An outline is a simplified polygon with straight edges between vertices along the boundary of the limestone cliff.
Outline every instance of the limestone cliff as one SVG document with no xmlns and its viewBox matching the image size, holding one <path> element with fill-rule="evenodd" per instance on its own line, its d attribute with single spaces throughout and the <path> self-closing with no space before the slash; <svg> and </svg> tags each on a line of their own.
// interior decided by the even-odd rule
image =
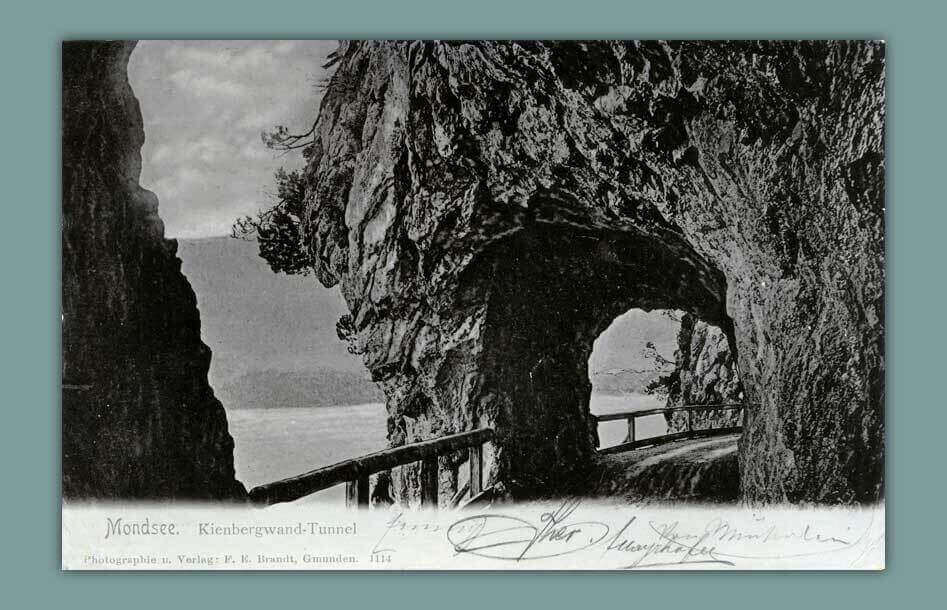
<svg viewBox="0 0 947 610">
<path fill-rule="evenodd" d="M 736 368 L 736 362 L 725 333 L 718 328 L 696 319 L 690 314 L 684 314 L 678 336 L 678 348 L 675 354 L 675 369 L 672 374 L 667 403 L 668 407 L 686 405 L 743 403 L 744 392 Z M 738 411 L 696 411 L 690 414 L 692 426 L 696 429 L 742 426 L 742 414 Z M 688 415 L 682 412 L 674 412 L 667 415 L 669 431 L 674 432 L 685 430 L 688 424 Z"/>
<path fill-rule="evenodd" d="M 356 42 L 343 44 L 321 108 L 307 172 L 310 193 L 304 234 L 324 284 L 341 283 L 368 366 L 387 392 L 390 439 L 393 445 L 490 424 L 499 431 L 490 475 L 520 498 L 551 489 L 584 472 L 593 453 L 595 428 L 588 415 L 589 385 L 586 363 L 595 337 L 618 315 L 633 307 L 683 309 L 720 328 L 730 339 L 747 400 L 760 405 L 749 411 L 739 453 L 742 498 L 752 502 L 862 502 L 882 497 L 884 448 L 884 45 L 876 42 Z M 410 472 L 395 489 L 402 495 L 413 493 Z"/>
<path fill-rule="evenodd" d="M 65 499 L 117 498 L 130 499 L 213 499 L 245 497 L 246 491 L 234 477 L 232 445 L 223 408 L 206 381 L 211 352 L 200 340 L 200 320 L 193 291 L 181 271 L 174 240 L 165 240 L 155 195 L 139 186 L 143 132 L 138 104 L 127 81 L 126 67 L 134 42 L 66 42 L 63 46 L 62 378 L 62 492 Z"/>
</svg>

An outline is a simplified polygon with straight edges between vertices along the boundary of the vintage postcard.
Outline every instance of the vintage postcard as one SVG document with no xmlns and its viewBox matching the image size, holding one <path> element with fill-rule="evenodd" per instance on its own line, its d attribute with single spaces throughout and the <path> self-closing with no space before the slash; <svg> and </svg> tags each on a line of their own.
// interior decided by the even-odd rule
<svg viewBox="0 0 947 610">
<path fill-rule="evenodd" d="M 880 41 L 540 41 L 112 40 L 62 43 L 62 568 L 70 570 L 716 570 L 885 569 L 885 43 Z"/>
</svg>

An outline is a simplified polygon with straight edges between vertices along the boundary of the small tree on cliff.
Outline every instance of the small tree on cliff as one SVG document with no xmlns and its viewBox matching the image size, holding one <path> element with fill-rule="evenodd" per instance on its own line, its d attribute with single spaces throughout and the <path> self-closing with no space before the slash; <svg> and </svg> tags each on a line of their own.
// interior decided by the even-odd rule
<svg viewBox="0 0 947 610">
<path fill-rule="evenodd" d="M 253 215 L 237 219 L 232 226 L 231 237 L 240 239 L 257 241 L 260 255 L 275 273 L 306 275 L 312 272 L 313 262 L 302 240 L 301 225 L 305 207 L 305 183 L 300 171 L 287 172 L 281 167 L 275 174 L 276 192 L 273 196 L 274 205 Z M 337 321 L 336 330 L 339 338 L 345 342 L 350 353 L 358 355 L 357 336 L 352 317 L 346 314 Z"/>
<path fill-rule="evenodd" d="M 232 237 L 249 240 L 256 239 L 259 249 L 259 254 L 268 264 L 273 271 L 279 273 L 307 275 L 312 271 L 313 263 L 308 251 L 302 242 L 301 225 L 305 207 L 305 182 L 300 171 L 287 172 L 281 167 L 275 174 L 276 191 L 273 195 L 274 205 L 257 213 L 256 216 L 246 216 L 235 221 L 232 227 Z"/>
<path fill-rule="evenodd" d="M 336 330 L 338 338 L 347 344 L 347 350 L 350 354 L 357 355 L 363 353 L 358 345 L 358 333 L 352 316 L 348 314 L 343 314 L 336 323 Z"/>
</svg>

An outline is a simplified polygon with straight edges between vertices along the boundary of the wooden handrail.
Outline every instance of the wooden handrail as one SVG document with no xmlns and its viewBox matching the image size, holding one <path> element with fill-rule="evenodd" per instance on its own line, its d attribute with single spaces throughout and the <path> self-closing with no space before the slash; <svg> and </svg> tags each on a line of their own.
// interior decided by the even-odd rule
<svg viewBox="0 0 947 610">
<path fill-rule="evenodd" d="M 741 409 L 748 405 L 741 403 L 726 403 L 717 405 L 711 404 L 683 405 L 650 409 L 630 411 L 625 411 L 594 416 L 599 422 L 619 420 L 623 420 L 632 417 L 640 417 L 664 414 L 669 412 L 688 411 L 732 410 Z"/>
<path fill-rule="evenodd" d="M 366 507 L 369 502 L 369 477 L 376 473 L 415 462 L 422 461 L 422 505 L 437 505 L 437 456 L 468 448 L 471 474 L 470 490 L 473 497 L 482 491 L 482 444 L 494 439 L 494 431 L 490 428 L 484 428 L 392 448 L 347 460 L 293 477 L 255 487 L 249 491 L 250 500 L 256 504 L 269 505 L 282 502 L 289 502 L 342 483 L 348 483 L 346 496 L 350 503 Z"/>
<path fill-rule="evenodd" d="M 719 434 L 727 434 L 742 431 L 742 426 L 715 429 L 693 430 L 693 413 L 701 411 L 728 410 L 742 410 L 748 406 L 754 406 L 749 403 L 722 403 L 720 404 L 698 404 L 619 412 L 600 415 L 593 415 L 597 423 L 622 420 L 626 420 L 628 427 L 627 441 L 616 446 L 598 450 L 602 453 L 612 453 L 630 450 L 688 438 L 694 438 Z M 680 432 L 667 434 L 647 439 L 636 440 L 636 419 L 642 417 L 665 414 L 675 412 L 687 412 L 687 430 Z"/>
<path fill-rule="evenodd" d="M 468 449 L 468 464 L 470 471 L 468 492 L 473 499 L 483 494 L 483 462 L 482 445 L 493 440 L 495 431 L 489 427 L 387 449 L 340 462 L 299 475 L 255 487 L 248 494 L 254 504 L 267 505 L 292 501 L 342 483 L 346 484 L 346 498 L 349 505 L 365 506 L 369 505 L 369 477 L 374 474 L 416 462 L 421 462 L 421 502 L 423 506 L 436 506 L 438 502 L 438 456 L 457 451 Z M 602 451 L 626 450 L 670 440 L 675 440 L 693 435 L 707 435 L 708 431 L 693 431 L 691 414 L 696 411 L 743 409 L 746 405 L 740 403 L 717 404 L 704 404 L 621 412 L 593 416 L 599 422 L 627 420 L 629 428 L 629 442 Z M 638 441 L 635 438 L 635 419 L 642 417 L 680 411 L 688 411 L 688 431 Z M 739 427 L 719 430 L 738 431 Z"/>
<path fill-rule="evenodd" d="M 609 447 L 597 450 L 599 454 L 606 454 L 619 453 L 627 451 L 670 443 L 679 440 L 694 439 L 725 435 L 738 433 L 742 430 L 741 426 L 707 429 L 689 430 L 665 435 L 632 441 Z"/>
</svg>

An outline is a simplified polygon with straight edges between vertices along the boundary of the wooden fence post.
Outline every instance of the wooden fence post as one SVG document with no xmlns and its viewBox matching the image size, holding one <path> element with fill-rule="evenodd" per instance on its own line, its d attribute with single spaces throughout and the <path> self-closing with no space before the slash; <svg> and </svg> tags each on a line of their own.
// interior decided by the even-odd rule
<svg viewBox="0 0 947 610">
<path fill-rule="evenodd" d="M 345 488 L 345 504 L 347 508 L 354 508 L 357 504 L 357 486 L 356 481 L 347 481 Z"/>
<path fill-rule="evenodd" d="M 627 418 L 628 430 L 628 442 L 634 442 L 636 434 L 636 418 L 634 416 Z"/>
<path fill-rule="evenodd" d="M 689 409 L 687 412 L 687 428 L 688 432 L 692 432 L 693 430 L 693 410 Z"/>
<path fill-rule="evenodd" d="M 436 508 L 438 501 L 438 463 L 437 454 L 429 457 L 424 458 L 421 464 L 421 503 L 422 507 L 427 507 Z"/>
<path fill-rule="evenodd" d="M 345 494 L 346 500 L 346 507 L 369 507 L 370 493 L 369 476 L 362 476 L 355 480 L 346 482 L 346 490 Z"/>
<path fill-rule="evenodd" d="M 482 447 L 479 443 L 471 446 L 468 453 L 469 469 L 469 484 L 470 496 L 474 497 L 482 492 Z"/>
<path fill-rule="evenodd" d="M 358 507 L 368 507 L 370 503 L 370 480 L 368 475 L 360 477 L 359 478 L 356 483 L 356 488 L 357 498 L 356 502 Z"/>
</svg>

